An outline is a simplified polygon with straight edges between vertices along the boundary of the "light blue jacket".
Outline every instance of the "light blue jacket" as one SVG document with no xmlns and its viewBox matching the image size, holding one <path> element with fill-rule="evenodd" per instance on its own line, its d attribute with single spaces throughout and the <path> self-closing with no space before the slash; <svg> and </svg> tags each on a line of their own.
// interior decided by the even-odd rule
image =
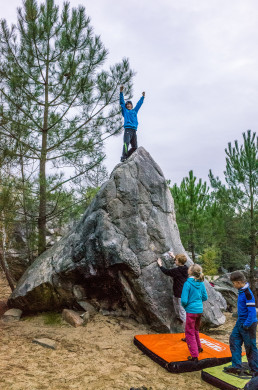
<svg viewBox="0 0 258 390">
<path fill-rule="evenodd" d="M 189 277 L 185 283 L 184 284 L 182 293 L 181 298 L 181 303 L 187 313 L 198 314 L 202 313 L 203 311 L 203 304 L 202 302 L 207 300 L 208 296 L 205 287 L 204 282 L 199 281 L 192 277 Z"/>
<path fill-rule="evenodd" d="M 124 116 L 124 128 L 131 128 L 135 130 L 137 130 L 138 124 L 137 114 L 140 108 L 143 103 L 144 99 L 143 95 L 133 109 L 129 110 L 126 108 L 125 103 L 124 97 L 122 92 L 120 92 L 120 103 L 122 111 L 122 115 Z"/>
</svg>

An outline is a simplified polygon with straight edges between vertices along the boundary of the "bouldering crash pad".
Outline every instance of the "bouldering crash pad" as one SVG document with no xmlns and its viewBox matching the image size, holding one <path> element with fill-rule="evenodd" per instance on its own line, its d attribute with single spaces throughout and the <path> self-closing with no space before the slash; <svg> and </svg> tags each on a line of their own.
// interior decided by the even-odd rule
<svg viewBox="0 0 258 390">
<path fill-rule="evenodd" d="M 203 350 L 203 352 L 199 354 L 198 362 L 187 361 L 187 358 L 190 354 L 186 342 L 180 340 L 184 337 L 184 333 L 180 333 L 176 334 L 159 334 L 137 335 L 134 338 L 134 344 L 143 352 L 153 360 L 169 371 L 175 373 L 195 371 L 210 367 L 216 366 L 227 363 L 231 361 L 231 354 L 229 346 L 202 333 L 200 333 L 200 338 Z"/>
<path fill-rule="evenodd" d="M 225 390 L 235 390 L 248 389 L 248 383 L 251 381 L 252 377 L 247 374 L 249 369 L 246 356 L 244 356 L 242 360 L 242 373 L 239 375 L 224 372 L 224 368 L 230 364 L 225 364 L 218 366 L 210 368 L 204 369 L 201 375 L 203 380 L 212 385 L 220 389 Z"/>
</svg>

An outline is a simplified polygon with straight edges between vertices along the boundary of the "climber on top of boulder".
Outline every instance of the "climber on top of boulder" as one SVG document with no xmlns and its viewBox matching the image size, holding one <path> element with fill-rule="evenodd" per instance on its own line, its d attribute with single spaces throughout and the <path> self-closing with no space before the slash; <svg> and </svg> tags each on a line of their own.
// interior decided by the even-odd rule
<svg viewBox="0 0 258 390">
<path fill-rule="evenodd" d="M 137 148 L 137 137 L 136 130 L 137 132 L 138 123 L 137 114 L 144 100 L 145 96 L 145 92 L 142 92 L 142 96 L 134 108 L 132 102 L 130 101 L 125 102 L 123 92 L 124 87 L 122 85 L 120 88 L 120 102 L 123 118 L 124 116 L 124 130 L 123 149 L 122 153 L 121 162 L 124 162 Z M 132 149 L 128 150 L 129 144 L 131 144 L 131 148 Z"/>
</svg>

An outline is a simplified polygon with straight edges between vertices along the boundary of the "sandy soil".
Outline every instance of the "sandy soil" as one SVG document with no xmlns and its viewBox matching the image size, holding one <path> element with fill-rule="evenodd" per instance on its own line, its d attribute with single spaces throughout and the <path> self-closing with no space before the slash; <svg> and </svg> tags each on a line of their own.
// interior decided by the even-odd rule
<svg viewBox="0 0 258 390">
<path fill-rule="evenodd" d="M 0 390 L 7 390 L 96 390 L 107 390 L 111 389 L 128 390 L 132 387 L 137 388 L 143 388 L 143 386 L 149 390 L 196 389 L 211 390 L 215 388 L 201 380 L 201 372 L 178 374 L 171 374 L 154 362 L 135 347 L 133 343 L 133 338 L 135 334 L 154 333 L 146 326 L 140 325 L 132 320 L 97 315 L 88 323 L 86 327 L 74 328 L 61 321 L 59 324 L 45 325 L 45 315 L 41 314 L 36 316 L 24 318 L 20 322 L 12 323 L 5 323 L 0 320 Z M 207 332 L 210 336 L 227 343 L 234 321 L 229 313 L 226 324 L 218 329 Z M 46 349 L 32 342 L 33 338 L 46 337 L 55 340 L 57 344 L 57 350 Z M 0 274 L 0 301 L 8 298 L 10 291 L 1 273 Z"/>
</svg>

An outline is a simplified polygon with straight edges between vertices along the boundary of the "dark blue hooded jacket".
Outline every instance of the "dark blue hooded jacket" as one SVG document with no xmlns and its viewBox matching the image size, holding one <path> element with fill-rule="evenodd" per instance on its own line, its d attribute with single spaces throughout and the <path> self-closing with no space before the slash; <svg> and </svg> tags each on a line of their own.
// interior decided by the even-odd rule
<svg viewBox="0 0 258 390">
<path fill-rule="evenodd" d="M 144 97 L 142 96 L 134 108 L 130 110 L 127 109 L 125 103 L 124 97 L 122 92 L 120 92 L 120 103 L 122 111 L 122 115 L 124 116 L 124 128 L 131 128 L 135 130 L 137 130 L 138 124 L 137 114 L 140 108 L 143 103 L 144 99 Z"/>
<path fill-rule="evenodd" d="M 247 328 L 251 326 L 253 322 L 257 322 L 257 319 L 255 303 L 255 299 L 253 294 L 249 287 L 249 283 L 246 283 L 244 287 L 238 290 L 238 300 L 237 304 L 238 308 L 238 321 L 243 324 L 243 326 Z"/>
</svg>

